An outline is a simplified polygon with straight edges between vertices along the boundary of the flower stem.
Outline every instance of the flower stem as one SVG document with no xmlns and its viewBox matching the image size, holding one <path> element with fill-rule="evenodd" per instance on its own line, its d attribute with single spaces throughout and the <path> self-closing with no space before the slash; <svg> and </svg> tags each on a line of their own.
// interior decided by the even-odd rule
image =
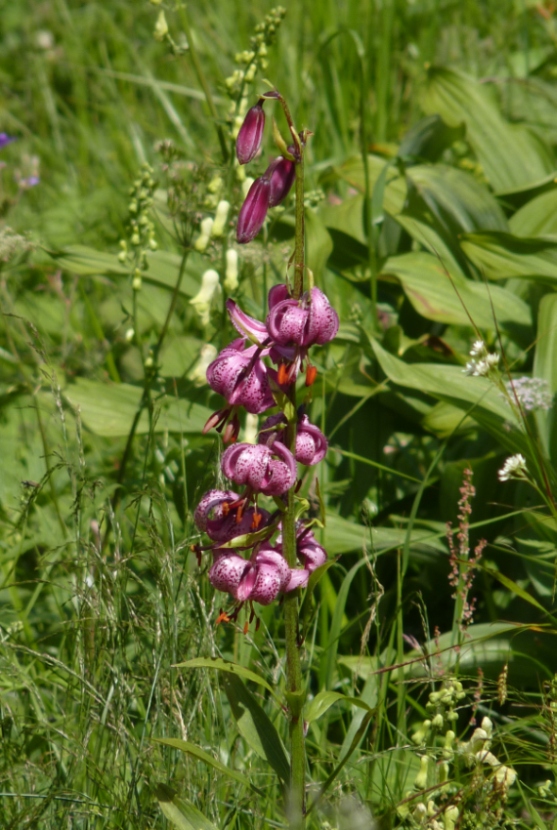
<svg viewBox="0 0 557 830">
<path fill-rule="evenodd" d="M 291 776 L 287 807 L 288 819 L 291 830 L 303 830 L 305 823 L 305 742 L 303 712 L 305 693 L 302 682 L 300 651 L 298 590 L 285 595 L 284 606 L 286 661 L 286 700 L 288 708 L 291 757 Z M 303 292 L 305 262 L 304 227 L 304 180 L 303 147 L 296 165 L 296 219 L 293 297 L 299 299 Z M 290 568 L 295 568 L 297 564 L 296 540 L 295 505 L 294 487 L 288 493 L 287 507 L 283 519 L 283 552 Z M 293 384 L 289 395 L 291 407 L 287 435 L 287 443 L 292 452 L 295 452 L 296 438 L 296 390 Z"/>
</svg>

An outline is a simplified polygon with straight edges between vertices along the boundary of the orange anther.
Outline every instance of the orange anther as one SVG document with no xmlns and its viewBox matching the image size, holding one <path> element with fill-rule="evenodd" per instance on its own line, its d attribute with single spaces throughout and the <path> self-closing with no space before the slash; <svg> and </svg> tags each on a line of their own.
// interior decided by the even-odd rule
<svg viewBox="0 0 557 830">
<path fill-rule="evenodd" d="M 257 530 L 261 522 L 262 518 L 262 514 L 260 514 L 254 511 L 254 513 L 252 517 L 252 522 L 251 524 L 252 530 Z"/>
<path fill-rule="evenodd" d="M 226 623 L 230 622 L 230 618 L 226 612 L 222 611 L 221 611 L 218 616 L 215 624 L 218 625 L 222 622 Z"/>
<path fill-rule="evenodd" d="M 248 633 L 249 629 L 249 624 L 247 620 L 244 625 L 243 630 L 244 635 L 246 635 Z"/>
<path fill-rule="evenodd" d="M 306 372 L 306 379 L 305 383 L 306 387 L 313 385 L 317 376 L 318 372 L 316 367 L 308 364 Z"/>
<path fill-rule="evenodd" d="M 288 368 L 285 363 L 281 363 L 278 370 L 278 381 L 279 385 L 285 385 L 290 383 L 289 374 Z"/>
</svg>

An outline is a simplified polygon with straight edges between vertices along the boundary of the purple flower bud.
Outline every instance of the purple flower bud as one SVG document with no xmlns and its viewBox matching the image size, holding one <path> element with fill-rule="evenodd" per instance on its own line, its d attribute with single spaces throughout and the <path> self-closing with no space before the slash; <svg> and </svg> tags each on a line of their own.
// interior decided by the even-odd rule
<svg viewBox="0 0 557 830">
<path fill-rule="evenodd" d="M 265 527 L 269 521 L 270 515 L 266 510 L 252 506 L 245 509 L 245 499 L 232 491 L 211 490 L 204 495 L 197 507 L 194 514 L 194 521 L 199 530 L 203 531 L 214 541 L 222 544 L 240 536 L 254 532 Z"/>
<path fill-rule="evenodd" d="M 296 167 L 294 162 L 280 156 L 272 161 L 265 173 L 265 177 L 269 177 L 270 181 L 270 187 L 269 208 L 274 207 L 282 202 L 288 194 L 294 181 L 296 174 Z"/>
<path fill-rule="evenodd" d="M 252 183 L 245 200 L 240 210 L 238 218 L 236 237 L 238 243 L 245 244 L 253 240 L 260 230 L 265 220 L 269 206 L 270 190 L 270 180 L 264 176 L 257 179 Z"/>
<path fill-rule="evenodd" d="M 321 430 L 310 422 L 308 416 L 304 414 L 300 418 L 297 425 L 295 455 L 296 461 L 307 466 L 312 466 L 322 461 L 326 454 L 328 447 L 328 442 Z M 264 421 L 259 434 L 258 443 L 271 446 L 277 439 L 284 444 L 286 438 L 286 429 L 287 423 L 284 415 L 280 413 L 271 416 Z"/>
<path fill-rule="evenodd" d="M 236 152 L 239 163 L 243 165 L 251 161 L 256 155 L 259 150 L 261 145 L 265 121 L 265 116 L 263 108 L 263 102 L 261 99 L 257 104 L 250 108 L 246 115 L 238 134 L 236 142 Z"/>
<path fill-rule="evenodd" d="M 231 406 L 242 406 L 252 414 L 258 414 L 275 405 L 274 399 L 270 388 L 268 374 L 275 370 L 268 370 L 260 356 L 261 352 L 256 345 L 244 349 L 246 341 L 242 338 L 238 338 L 220 352 L 216 359 L 207 368 L 207 380 L 212 389 L 223 396 Z"/>
<path fill-rule="evenodd" d="M 309 292 L 305 292 L 300 301 L 290 298 L 285 299 L 273 305 L 267 317 L 266 323 L 268 332 L 275 343 L 279 346 L 289 346 L 296 345 L 306 349 L 315 344 L 322 345 L 332 340 L 338 331 L 339 323 L 338 315 L 323 292 L 314 286 Z"/>
<path fill-rule="evenodd" d="M 221 459 L 221 468 L 225 476 L 239 485 L 247 485 L 255 492 L 261 492 L 267 495 L 282 495 L 293 486 L 296 480 L 296 462 L 289 450 L 280 441 L 275 441 L 272 448 L 264 445 L 253 445 L 244 443 L 236 444 L 227 448 Z"/>
</svg>

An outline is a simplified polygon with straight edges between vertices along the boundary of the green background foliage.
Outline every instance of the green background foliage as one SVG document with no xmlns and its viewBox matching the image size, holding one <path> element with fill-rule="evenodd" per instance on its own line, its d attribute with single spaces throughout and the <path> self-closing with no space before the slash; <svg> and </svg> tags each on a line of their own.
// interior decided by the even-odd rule
<svg viewBox="0 0 557 830">
<path fill-rule="evenodd" d="M 556 392 L 557 196 L 556 19 L 549 3 L 429 0 L 308 3 L 290 5 L 263 72 L 287 99 L 296 123 L 313 131 L 307 155 L 307 263 L 342 318 L 338 338 L 313 357 L 319 372 L 309 412 L 330 438 L 328 460 L 301 488 L 316 517 L 322 500 L 328 515 L 319 535 L 332 560 L 304 599 L 311 826 L 429 827 L 413 809 L 433 792 L 439 814 L 457 798 L 463 827 L 555 827 L 554 777 L 557 734 L 555 616 L 557 428 L 553 408 L 529 412 L 506 391 L 505 382 L 524 376 L 544 379 L 551 398 Z M 192 303 L 208 267 L 223 273 L 224 242 L 183 258 L 185 232 L 197 235 L 214 175 L 222 176 L 231 205 L 229 242 L 241 200 L 240 187 L 222 157 L 216 128 L 229 130 L 226 80 L 270 4 L 228 1 L 163 7 L 175 48 L 152 37 L 160 7 L 141 2 L 0 3 L 0 129 L 18 138 L 1 150 L 0 329 L 0 825 L 4 828 L 256 828 L 284 825 L 282 784 L 289 766 L 284 718 L 276 700 L 284 672 L 280 607 L 258 609 L 259 626 L 214 625 L 228 598 L 214 592 L 189 547 L 200 540 L 191 518 L 197 498 L 218 481 L 219 438 L 201 435 L 204 422 L 220 403 L 194 371 L 208 342 L 218 349 L 233 337 L 220 295 L 204 324 Z M 411 742 L 427 714 L 428 694 L 456 675 L 465 686 L 454 727 L 462 748 L 471 737 L 470 717 L 495 723 L 494 753 L 520 775 L 506 798 L 495 796 L 490 777 L 473 774 L 464 749 L 451 768 L 454 789 L 435 790 L 436 776 L 417 786 L 421 755 L 441 760 L 442 733 Z M 265 315 L 266 289 L 284 278 L 293 242 L 293 202 L 274 210 L 263 235 L 240 253 L 240 283 L 233 295 L 250 314 Z M 451 588 L 446 522 L 457 523 L 464 469 L 474 472 L 470 548 L 488 542 L 478 563 L 458 560 L 459 580 L 473 572 L 474 619 L 462 635 L 462 581 Z M 158 250 L 148 252 L 139 292 L 132 289 L 132 267 L 118 243 L 130 239 L 130 189 L 146 162 L 153 170 L 152 218 Z M 502 358 L 488 379 L 462 373 L 477 339 Z M 498 481 L 498 469 L 516 452 L 524 456 L 531 480 Z M 213 121 L 191 53 L 197 54 L 219 118 Z M 37 156 L 41 182 L 32 188 L 21 185 Z M 171 164 L 157 145 L 167 138 L 176 149 Z M 273 152 L 268 136 L 258 170 Z M 183 213 L 172 212 L 173 187 Z M 250 95 L 265 89 L 260 74 Z"/>
</svg>

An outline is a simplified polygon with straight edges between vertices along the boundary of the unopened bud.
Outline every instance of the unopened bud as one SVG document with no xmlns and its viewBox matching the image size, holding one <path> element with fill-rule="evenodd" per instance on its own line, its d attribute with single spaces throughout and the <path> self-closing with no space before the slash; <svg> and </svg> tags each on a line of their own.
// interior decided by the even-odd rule
<svg viewBox="0 0 557 830">
<path fill-rule="evenodd" d="M 227 222 L 228 214 L 230 207 L 230 203 L 225 200 L 221 200 L 217 206 L 215 218 L 212 226 L 211 233 L 211 237 L 219 237 L 223 236 Z"/>
<path fill-rule="evenodd" d="M 209 243 L 213 225 L 213 220 L 211 217 L 207 217 L 201 222 L 200 229 L 200 234 L 194 244 L 194 249 L 201 253 L 205 251 Z"/>
<path fill-rule="evenodd" d="M 225 273 L 224 286 L 228 293 L 236 290 L 238 286 L 238 254 L 236 250 L 231 248 L 226 251 L 226 269 Z"/>
<path fill-rule="evenodd" d="M 270 187 L 270 180 L 264 176 L 254 181 L 241 208 L 238 219 L 236 237 L 238 243 L 245 244 L 253 240 L 261 229 L 266 217 L 269 205 Z"/>
<path fill-rule="evenodd" d="M 164 40 L 169 31 L 164 11 L 161 9 L 157 18 L 154 31 L 154 36 L 155 40 L 160 41 Z"/>
<path fill-rule="evenodd" d="M 294 162 L 281 156 L 272 161 L 265 174 L 270 177 L 270 190 L 269 207 L 274 207 L 282 202 L 288 194 L 294 181 L 296 174 L 296 168 Z"/>
<path fill-rule="evenodd" d="M 238 134 L 236 145 L 236 152 L 238 160 L 240 164 L 245 164 L 251 161 L 260 149 L 265 121 L 265 116 L 263 108 L 263 101 L 258 101 L 247 113 Z"/>
</svg>

